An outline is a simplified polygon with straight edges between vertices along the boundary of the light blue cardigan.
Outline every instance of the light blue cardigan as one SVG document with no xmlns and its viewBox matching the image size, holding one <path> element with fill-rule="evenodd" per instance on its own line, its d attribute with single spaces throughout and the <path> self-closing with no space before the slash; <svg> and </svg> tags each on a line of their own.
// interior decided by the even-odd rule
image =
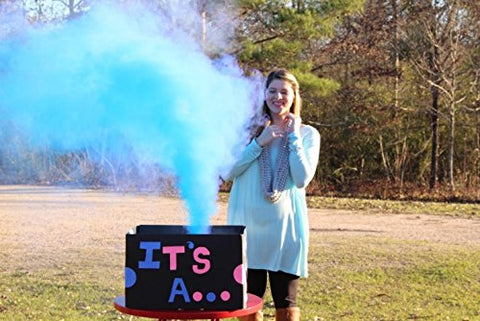
<svg viewBox="0 0 480 321">
<path fill-rule="evenodd" d="M 227 224 L 232 225 L 246 225 L 247 243 L 247 268 L 280 271 L 304 277 L 308 276 L 307 258 L 309 242 L 309 228 L 305 192 L 305 188 L 313 178 L 318 162 L 320 147 L 320 135 L 316 129 L 306 125 L 300 127 L 300 133 L 291 132 L 288 137 L 289 145 L 289 169 L 285 190 L 277 203 L 273 204 L 264 198 L 260 182 L 260 172 L 258 159 L 262 149 L 257 143 L 255 139 L 247 146 L 226 179 L 233 180 L 228 207 Z M 277 156 L 280 139 L 273 142 L 271 155 L 273 164 Z"/>
</svg>

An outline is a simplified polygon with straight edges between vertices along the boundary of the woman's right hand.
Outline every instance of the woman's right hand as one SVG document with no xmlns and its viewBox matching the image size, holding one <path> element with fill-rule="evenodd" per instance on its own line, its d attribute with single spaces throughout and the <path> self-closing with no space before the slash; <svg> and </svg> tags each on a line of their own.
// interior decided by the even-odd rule
<svg viewBox="0 0 480 321">
<path fill-rule="evenodd" d="M 256 141 L 259 146 L 262 147 L 268 146 L 270 144 L 276 139 L 279 138 L 284 137 L 285 134 L 284 129 L 277 125 L 270 125 L 266 127 L 265 127 L 261 134 L 256 138 Z"/>
</svg>

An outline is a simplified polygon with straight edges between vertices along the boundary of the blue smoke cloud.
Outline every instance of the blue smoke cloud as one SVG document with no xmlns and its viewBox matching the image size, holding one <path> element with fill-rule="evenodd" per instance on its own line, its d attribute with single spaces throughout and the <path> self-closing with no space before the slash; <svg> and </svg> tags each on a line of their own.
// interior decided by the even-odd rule
<svg viewBox="0 0 480 321">
<path fill-rule="evenodd" d="M 155 163 L 177 177 L 179 191 L 189 213 L 189 224 L 193 232 L 200 231 L 209 225 L 210 216 L 217 212 L 216 201 L 220 175 L 232 165 L 248 134 L 245 128 L 254 111 L 255 102 L 254 95 L 258 82 L 244 76 L 231 57 L 213 61 L 202 52 L 201 47 L 185 30 L 180 30 L 165 19 L 160 19 L 149 10 L 138 7 L 126 9 L 112 3 L 107 6 L 97 6 L 81 17 L 60 25 L 38 28 L 32 28 L 0 40 L 0 110 L 3 119 L 21 130 L 35 147 L 46 144 L 56 151 L 73 151 L 90 146 L 116 151 L 116 156 L 135 157 L 146 163 Z M 130 146 L 128 154 L 121 146 Z"/>
</svg>

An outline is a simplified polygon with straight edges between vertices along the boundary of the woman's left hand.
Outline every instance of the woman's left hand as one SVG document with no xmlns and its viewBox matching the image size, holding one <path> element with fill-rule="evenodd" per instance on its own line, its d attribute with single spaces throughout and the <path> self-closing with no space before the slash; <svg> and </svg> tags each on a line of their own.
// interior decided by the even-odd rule
<svg viewBox="0 0 480 321">
<path fill-rule="evenodd" d="M 301 124 L 301 118 L 294 115 L 295 114 L 290 113 L 288 114 L 287 114 L 285 119 L 287 122 L 287 131 L 288 133 L 295 132 L 299 133 L 300 128 Z"/>
</svg>

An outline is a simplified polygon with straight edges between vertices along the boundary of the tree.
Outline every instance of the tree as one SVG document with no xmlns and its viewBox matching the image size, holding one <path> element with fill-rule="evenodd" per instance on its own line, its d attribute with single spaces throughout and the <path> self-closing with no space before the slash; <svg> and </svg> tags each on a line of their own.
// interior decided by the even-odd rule
<svg viewBox="0 0 480 321">
<path fill-rule="evenodd" d="M 46 23 L 54 21 L 61 21 L 65 19 L 69 19 L 74 18 L 87 10 L 89 5 L 89 0 L 22 0 L 25 13 L 31 23 Z"/>
<path fill-rule="evenodd" d="M 275 67 L 285 67 L 291 70 L 299 80 L 304 100 L 304 113 L 313 125 L 321 125 L 322 114 L 316 107 L 322 98 L 338 90 L 339 86 L 338 82 L 317 72 L 318 66 L 321 62 L 321 52 L 329 38 L 334 34 L 337 24 L 341 22 L 344 17 L 362 10 L 364 0 L 355 0 L 341 1 L 335 0 L 319 2 L 315 1 L 248 0 L 242 0 L 239 9 L 241 22 L 237 30 L 237 41 L 233 53 L 238 56 L 245 69 L 255 69 L 264 73 Z"/>
<path fill-rule="evenodd" d="M 439 117 L 443 117 L 447 120 L 448 132 L 448 146 L 447 169 L 450 188 L 455 189 L 454 165 L 456 116 L 459 109 L 459 104 L 466 99 L 468 93 L 459 89 L 465 86 L 471 78 L 471 69 L 465 67 L 464 63 L 466 52 L 472 48 L 468 39 L 471 35 L 469 13 L 466 6 L 469 2 L 460 0 L 444 1 L 436 1 L 421 3 L 415 2 L 411 7 L 412 23 L 406 31 L 410 60 L 420 76 L 424 79 L 431 93 L 432 100 L 430 109 L 432 134 L 430 188 L 434 188 L 437 177 L 439 133 Z M 442 97 L 446 107 L 441 108 L 441 101 Z"/>
<path fill-rule="evenodd" d="M 342 124 L 328 133 L 334 136 L 333 131 L 343 131 L 336 140 L 334 149 L 345 148 L 339 158 L 351 155 L 348 162 L 339 161 L 340 165 L 333 172 L 341 172 L 343 168 L 361 179 L 385 179 L 390 182 L 403 184 L 409 160 L 407 156 L 412 144 L 412 127 L 417 127 L 418 118 L 409 106 L 409 98 L 401 96 L 407 91 L 408 70 L 401 65 L 402 53 L 398 45 L 399 31 L 403 26 L 403 12 L 397 1 L 389 0 L 368 0 L 362 12 L 356 15 L 345 17 L 341 25 L 337 27 L 335 35 L 325 46 L 315 69 L 318 73 L 332 75 L 343 87 L 337 92 L 338 100 L 332 102 L 335 106 L 330 117 L 338 120 L 332 123 Z M 351 150 L 355 145 L 355 151 Z"/>
</svg>

